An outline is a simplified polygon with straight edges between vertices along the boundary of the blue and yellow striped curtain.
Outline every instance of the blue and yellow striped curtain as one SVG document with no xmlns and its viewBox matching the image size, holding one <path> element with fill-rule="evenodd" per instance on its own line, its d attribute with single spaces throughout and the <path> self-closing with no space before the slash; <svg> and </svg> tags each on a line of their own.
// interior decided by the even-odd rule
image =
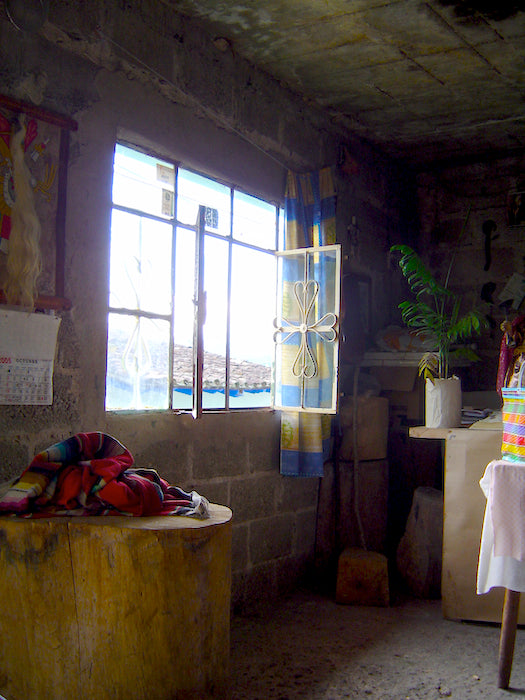
<svg viewBox="0 0 525 700">
<path fill-rule="evenodd" d="M 335 221 L 336 195 L 332 168 L 325 168 L 319 171 L 300 175 L 288 171 L 285 198 L 286 227 L 285 234 L 285 249 L 291 249 L 334 244 L 336 240 L 336 226 Z M 287 476 L 322 477 L 324 473 L 324 462 L 330 457 L 331 437 L 331 416 L 326 414 L 292 411 L 283 411 L 281 415 L 281 474 Z"/>
</svg>

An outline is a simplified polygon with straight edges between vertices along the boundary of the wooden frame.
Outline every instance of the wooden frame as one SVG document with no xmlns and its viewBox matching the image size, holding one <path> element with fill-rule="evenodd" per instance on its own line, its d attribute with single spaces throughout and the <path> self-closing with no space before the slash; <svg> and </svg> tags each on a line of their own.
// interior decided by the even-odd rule
<svg viewBox="0 0 525 700">
<path fill-rule="evenodd" d="M 71 309 L 71 301 L 64 296 L 65 288 L 65 229 L 67 190 L 67 167 L 69 155 L 69 132 L 77 130 L 78 126 L 77 122 L 68 117 L 51 112 L 40 107 L 29 104 L 4 95 L 0 95 L 0 109 L 3 107 L 17 114 L 25 114 L 45 123 L 55 126 L 60 129 L 57 177 L 57 189 L 55 231 L 55 292 L 54 296 L 44 295 L 39 295 L 35 303 L 35 309 Z M 5 303 L 5 295 L 0 289 L 0 303 Z"/>
</svg>

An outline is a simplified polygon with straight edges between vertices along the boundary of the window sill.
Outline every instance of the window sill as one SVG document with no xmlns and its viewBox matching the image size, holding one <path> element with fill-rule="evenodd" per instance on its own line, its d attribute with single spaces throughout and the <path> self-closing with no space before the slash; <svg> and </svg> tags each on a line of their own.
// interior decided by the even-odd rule
<svg viewBox="0 0 525 700">
<path fill-rule="evenodd" d="M 118 417 L 139 416 L 149 416 L 156 414 L 182 416 L 187 416 L 192 417 L 192 413 L 191 409 L 143 409 L 139 410 L 127 409 L 110 409 L 105 411 L 106 415 Z M 253 407 L 251 408 L 210 409 L 203 409 L 203 415 L 235 414 L 260 413 L 277 413 L 280 409 L 269 407 Z"/>
</svg>

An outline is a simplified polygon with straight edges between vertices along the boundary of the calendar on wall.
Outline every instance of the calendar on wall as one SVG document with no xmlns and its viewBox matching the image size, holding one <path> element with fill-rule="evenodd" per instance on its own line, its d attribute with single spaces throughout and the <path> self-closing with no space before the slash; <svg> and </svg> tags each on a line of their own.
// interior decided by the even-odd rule
<svg viewBox="0 0 525 700">
<path fill-rule="evenodd" d="M 51 405 L 53 401 L 53 369 L 60 318 L 52 315 L 7 309 L 0 309 L 0 405 Z"/>
</svg>

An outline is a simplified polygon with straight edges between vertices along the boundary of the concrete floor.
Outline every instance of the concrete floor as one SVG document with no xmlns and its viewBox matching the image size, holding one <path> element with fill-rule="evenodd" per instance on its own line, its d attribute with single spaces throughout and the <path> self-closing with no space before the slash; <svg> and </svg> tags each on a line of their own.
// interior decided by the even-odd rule
<svg viewBox="0 0 525 700">
<path fill-rule="evenodd" d="M 233 616 L 231 642 L 232 700 L 294 700 L 299 697 L 314 700 L 338 700 L 342 698 L 384 700 L 493 699 L 525 696 L 525 630 L 518 629 L 509 691 L 498 690 L 497 683 L 499 626 L 443 620 L 440 601 L 424 600 L 401 597 L 389 608 L 338 605 L 329 594 L 302 590 L 280 601 L 272 608 L 250 616 Z"/>
</svg>

